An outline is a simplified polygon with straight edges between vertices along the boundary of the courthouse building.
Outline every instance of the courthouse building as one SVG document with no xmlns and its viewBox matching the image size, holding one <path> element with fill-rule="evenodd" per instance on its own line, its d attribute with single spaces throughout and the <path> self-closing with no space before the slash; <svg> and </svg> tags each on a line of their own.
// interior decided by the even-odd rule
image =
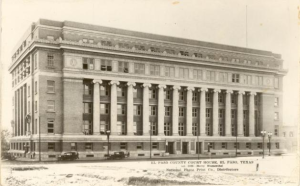
<svg viewBox="0 0 300 186">
<path fill-rule="evenodd" d="M 258 155 L 268 151 L 268 137 L 262 138 L 261 131 L 272 132 L 271 153 L 279 153 L 285 151 L 282 133 L 283 77 L 287 72 L 283 67 L 283 61 L 280 55 L 272 52 L 185 39 L 67 21 L 61 22 L 42 19 L 32 24 L 15 49 L 9 70 L 12 75 L 12 87 L 13 137 L 11 141 L 11 153 L 28 157 L 34 153 L 37 159 L 40 151 L 43 160 L 56 158 L 61 152 L 78 151 L 80 158 L 100 158 L 106 156 L 108 146 L 106 131 L 110 130 L 109 143 L 109 152 L 126 151 L 133 157 L 139 157 L 160 156 L 182 156 L 182 154 L 196 154 L 205 155 L 209 151 L 211 155 L 234 156 L 237 148 L 237 155 Z"/>
</svg>

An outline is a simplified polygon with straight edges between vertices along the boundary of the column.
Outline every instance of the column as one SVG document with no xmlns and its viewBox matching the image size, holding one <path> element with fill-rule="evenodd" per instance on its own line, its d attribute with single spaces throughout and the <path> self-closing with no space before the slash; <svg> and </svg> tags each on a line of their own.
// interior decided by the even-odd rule
<svg viewBox="0 0 300 186">
<path fill-rule="evenodd" d="M 102 84 L 102 80 L 98 80 L 96 79 L 94 80 L 93 81 L 94 85 L 93 92 L 93 135 L 99 135 L 100 133 L 100 84 Z"/>
<path fill-rule="evenodd" d="M 177 154 L 177 141 L 174 141 L 173 148 L 173 153 L 176 154 Z"/>
<path fill-rule="evenodd" d="M 133 82 L 128 82 L 127 85 L 128 86 L 127 89 L 127 135 L 134 135 L 133 126 L 133 109 L 134 105 L 133 102 L 133 86 L 137 85 Z"/>
<path fill-rule="evenodd" d="M 218 113 L 219 115 L 219 111 L 218 96 L 220 95 L 218 95 L 220 91 L 219 89 L 214 89 L 213 98 L 213 136 L 219 136 L 219 131 L 218 133 L 219 125 L 219 118 Z"/>
<path fill-rule="evenodd" d="M 141 86 L 143 86 L 143 135 L 150 135 L 149 133 L 150 128 L 149 123 L 149 89 L 151 86 L 151 84 L 145 83 Z"/>
<path fill-rule="evenodd" d="M 232 136 L 231 125 L 232 125 L 231 122 L 231 94 L 234 92 L 231 90 L 227 90 L 226 93 L 225 113 L 225 136 Z"/>
<path fill-rule="evenodd" d="M 179 104 L 178 106 L 179 99 L 179 95 L 178 90 L 180 90 L 180 86 L 175 85 L 174 87 L 173 85 L 173 98 L 172 105 L 173 103 L 172 112 L 172 134 L 173 136 L 177 136 L 179 135 L 178 132 L 178 125 L 179 109 Z"/>
<path fill-rule="evenodd" d="M 158 135 L 160 136 L 164 136 L 164 117 L 165 113 L 164 102 L 164 90 L 166 87 L 166 85 L 158 85 L 159 90 L 158 95 Z"/>
<path fill-rule="evenodd" d="M 206 113 L 205 115 L 206 109 L 206 104 L 205 95 L 208 89 L 206 88 L 201 88 L 200 91 L 201 92 L 200 97 L 200 135 L 202 136 L 206 136 Z"/>
<path fill-rule="evenodd" d="M 194 88 L 195 87 L 187 87 L 187 103 L 186 108 L 187 112 L 186 117 L 186 135 L 188 136 L 192 136 L 192 95 Z"/>
<path fill-rule="evenodd" d="M 110 125 L 111 135 L 115 135 L 118 134 L 117 127 L 117 85 L 119 85 L 119 82 L 117 81 L 112 81 L 109 83 L 111 86 L 111 96 L 110 109 L 111 107 L 110 114 Z"/>
<path fill-rule="evenodd" d="M 249 135 L 250 137 L 254 137 L 255 135 L 255 115 L 254 96 L 257 94 L 254 92 L 250 92 L 249 95 L 250 96 L 249 99 Z"/>
<path fill-rule="evenodd" d="M 238 136 L 244 136 L 243 129 L 243 95 L 246 94 L 242 91 L 239 91 L 238 94 L 238 99 L 237 114 L 237 122 L 238 130 L 237 128 L 238 134 Z"/>
</svg>

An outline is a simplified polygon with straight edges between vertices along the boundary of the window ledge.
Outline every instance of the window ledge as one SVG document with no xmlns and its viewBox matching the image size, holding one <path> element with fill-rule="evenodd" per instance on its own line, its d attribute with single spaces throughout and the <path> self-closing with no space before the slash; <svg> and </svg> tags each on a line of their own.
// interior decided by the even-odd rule
<svg viewBox="0 0 300 186">
<path fill-rule="evenodd" d="M 48 92 L 48 91 L 45 93 L 50 94 L 55 94 L 55 92 Z"/>
<path fill-rule="evenodd" d="M 55 111 L 50 111 L 48 110 L 45 112 L 50 113 L 55 113 Z"/>
</svg>

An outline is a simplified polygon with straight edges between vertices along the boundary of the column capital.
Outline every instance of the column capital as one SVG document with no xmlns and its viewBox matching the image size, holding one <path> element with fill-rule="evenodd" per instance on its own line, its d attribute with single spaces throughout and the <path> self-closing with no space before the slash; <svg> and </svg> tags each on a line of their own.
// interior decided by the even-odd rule
<svg viewBox="0 0 300 186">
<path fill-rule="evenodd" d="M 189 86 L 184 90 L 189 91 L 194 91 L 196 89 L 194 87 L 190 86 Z"/>
<path fill-rule="evenodd" d="M 127 86 L 136 86 L 136 83 L 134 82 L 127 82 Z"/>
<path fill-rule="evenodd" d="M 95 79 L 92 81 L 95 85 L 97 83 L 102 84 L 102 80 L 98 79 Z"/>
<path fill-rule="evenodd" d="M 244 95 L 246 93 L 243 91 L 238 91 L 237 94 L 241 94 Z"/>
<path fill-rule="evenodd" d="M 208 90 L 208 89 L 204 87 L 202 88 L 201 88 L 197 91 L 202 92 L 207 92 Z"/>
<path fill-rule="evenodd" d="M 150 89 L 151 85 L 150 83 L 145 83 L 141 86 L 144 87 L 149 87 Z"/>
<path fill-rule="evenodd" d="M 217 92 L 220 93 L 222 91 L 219 89 L 214 89 L 213 92 Z"/>
<path fill-rule="evenodd" d="M 167 88 L 166 87 L 166 85 L 162 84 L 160 84 L 156 87 L 160 89 L 162 88 L 163 89 Z"/>
<path fill-rule="evenodd" d="M 182 88 L 180 86 L 176 85 L 174 85 L 173 88 L 174 91 L 176 89 L 179 90 Z"/>
<path fill-rule="evenodd" d="M 113 80 L 111 81 L 110 81 L 109 85 L 113 85 L 114 84 L 119 85 L 121 83 L 118 81 Z"/>
<path fill-rule="evenodd" d="M 231 89 L 227 90 L 226 91 L 227 94 L 232 94 L 233 92 L 233 90 L 229 90 Z"/>
<path fill-rule="evenodd" d="M 250 97 L 252 95 L 256 95 L 257 93 L 252 91 L 250 92 L 249 93 Z"/>
</svg>

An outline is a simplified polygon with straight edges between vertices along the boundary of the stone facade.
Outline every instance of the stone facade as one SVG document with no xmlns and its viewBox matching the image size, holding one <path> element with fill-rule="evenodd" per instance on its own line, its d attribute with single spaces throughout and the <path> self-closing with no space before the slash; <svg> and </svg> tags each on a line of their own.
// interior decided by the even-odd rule
<svg viewBox="0 0 300 186">
<path fill-rule="evenodd" d="M 283 62 L 279 55 L 271 52 L 223 45 L 124 30 L 84 24 L 67 21 L 61 22 L 41 19 L 31 26 L 31 33 L 24 38 L 12 58 L 12 63 L 9 69 L 13 77 L 13 90 L 14 136 L 11 141 L 11 153 L 29 156 L 34 152 L 37 158 L 40 151 L 43 159 L 54 159 L 62 152 L 74 150 L 79 152 L 80 158 L 103 158 L 108 151 L 106 131 L 110 130 L 110 151 L 128 151 L 132 157 L 149 157 L 151 149 L 152 156 L 163 156 L 167 154 L 207 154 L 209 144 L 211 155 L 235 155 L 236 146 L 240 155 L 260 155 L 264 147 L 260 133 L 263 130 L 273 133 L 271 149 L 272 153 L 279 153 L 285 151 L 284 143 L 281 142 L 282 114 L 282 78 L 288 72 L 281 67 Z M 27 122 L 28 117 L 32 118 Z"/>
</svg>

